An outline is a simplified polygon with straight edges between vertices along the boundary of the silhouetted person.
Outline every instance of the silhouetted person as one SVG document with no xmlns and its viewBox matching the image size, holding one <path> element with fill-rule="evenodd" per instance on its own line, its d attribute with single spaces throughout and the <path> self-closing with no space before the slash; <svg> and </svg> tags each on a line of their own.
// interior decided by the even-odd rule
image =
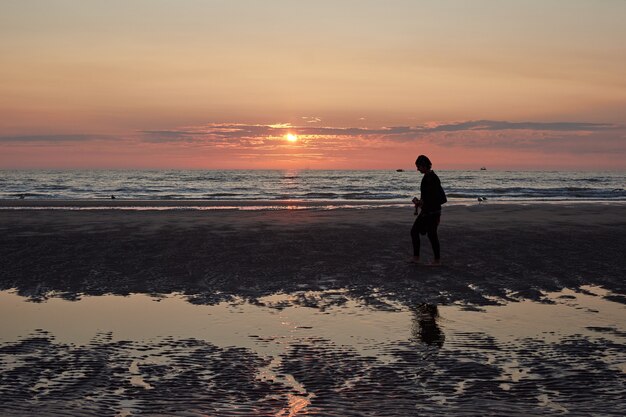
<svg viewBox="0 0 626 417">
<path fill-rule="evenodd" d="M 437 266 L 441 265 L 440 254 L 440 245 L 437 232 L 441 214 L 441 205 L 447 201 L 443 192 L 439 178 L 432 169 L 432 162 L 424 155 L 420 155 L 415 162 L 417 170 L 423 175 L 420 187 L 420 199 L 414 198 L 413 201 L 416 207 L 415 214 L 418 214 L 418 208 L 421 210 L 412 227 L 411 233 L 413 248 L 413 257 L 410 262 L 420 263 L 420 234 L 426 234 L 431 242 L 434 256 L 434 260 L 428 266 Z"/>
<path fill-rule="evenodd" d="M 440 348 L 443 346 L 445 339 L 445 335 L 439 327 L 436 320 L 439 318 L 438 309 L 437 305 L 427 304 L 421 304 L 412 309 L 415 317 L 415 325 L 413 329 L 413 333 L 415 338 L 423 343 L 436 346 Z"/>
</svg>

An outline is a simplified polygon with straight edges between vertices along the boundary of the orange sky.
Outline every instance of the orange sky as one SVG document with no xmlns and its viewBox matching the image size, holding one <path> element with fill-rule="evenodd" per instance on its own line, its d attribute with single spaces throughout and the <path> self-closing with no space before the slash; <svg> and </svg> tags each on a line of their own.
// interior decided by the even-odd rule
<svg viewBox="0 0 626 417">
<path fill-rule="evenodd" d="M 626 2 L 569 0 L 512 2 L 474 1 L 288 1 L 147 0 L 94 2 L 26 1 L 0 3 L 0 168 L 297 168 L 380 169 L 411 167 L 417 153 L 427 153 L 440 169 L 461 169 L 485 166 L 503 169 L 626 169 L 626 25 Z M 295 143 L 284 139 L 289 132 L 300 136 Z"/>
</svg>

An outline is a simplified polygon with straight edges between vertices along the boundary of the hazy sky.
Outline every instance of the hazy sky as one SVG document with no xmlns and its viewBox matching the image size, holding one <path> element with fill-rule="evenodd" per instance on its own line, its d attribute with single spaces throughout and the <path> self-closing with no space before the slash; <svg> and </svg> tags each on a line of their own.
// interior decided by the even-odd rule
<svg viewBox="0 0 626 417">
<path fill-rule="evenodd" d="M 579 169 L 626 169 L 626 0 L 467 1 L 371 0 L 196 0 L 18 1 L 0 0 L 0 168 L 101 167 L 213 168 L 410 168 L 419 153 L 430 155 L 436 168 Z M 297 141 L 287 141 L 286 134 L 297 134 Z"/>
</svg>

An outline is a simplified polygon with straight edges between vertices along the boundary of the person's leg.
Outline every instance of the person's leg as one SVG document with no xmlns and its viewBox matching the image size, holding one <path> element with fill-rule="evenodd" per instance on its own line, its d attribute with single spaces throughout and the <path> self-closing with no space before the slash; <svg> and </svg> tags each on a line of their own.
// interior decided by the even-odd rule
<svg viewBox="0 0 626 417">
<path fill-rule="evenodd" d="M 440 245 L 438 237 L 437 229 L 439 224 L 440 218 L 439 216 L 435 217 L 428 230 L 427 235 L 431 243 L 433 251 L 434 257 L 434 262 L 439 264 L 440 260 Z"/>
<path fill-rule="evenodd" d="M 420 247 L 420 240 L 418 228 L 418 219 L 416 219 L 411 230 L 411 234 L 413 249 L 413 258 L 415 261 L 419 261 Z"/>
</svg>

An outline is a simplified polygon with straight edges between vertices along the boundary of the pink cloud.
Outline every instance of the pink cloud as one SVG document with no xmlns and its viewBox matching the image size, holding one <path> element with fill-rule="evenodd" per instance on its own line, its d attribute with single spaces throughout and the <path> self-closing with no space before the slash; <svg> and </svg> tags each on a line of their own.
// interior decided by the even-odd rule
<svg viewBox="0 0 626 417">
<path fill-rule="evenodd" d="M 374 128 L 322 126 L 307 123 L 301 126 L 281 124 L 216 123 L 165 130 L 145 130 L 118 137 L 86 134 L 64 135 L 0 136 L 0 168 L 36 167 L 199 168 L 281 168 L 366 169 L 411 168 L 416 155 L 423 153 L 433 157 L 439 167 L 463 169 L 483 165 L 514 169 L 570 169 L 602 167 L 609 169 L 626 169 L 626 130 L 623 126 L 581 122 L 514 122 L 481 120 L 450 123 L 432 123 L 415 126 L 398 126 Z M 299 139 L 295 144 L 284 140 L 287 133 L 297 134 Z"/>
</svg>

